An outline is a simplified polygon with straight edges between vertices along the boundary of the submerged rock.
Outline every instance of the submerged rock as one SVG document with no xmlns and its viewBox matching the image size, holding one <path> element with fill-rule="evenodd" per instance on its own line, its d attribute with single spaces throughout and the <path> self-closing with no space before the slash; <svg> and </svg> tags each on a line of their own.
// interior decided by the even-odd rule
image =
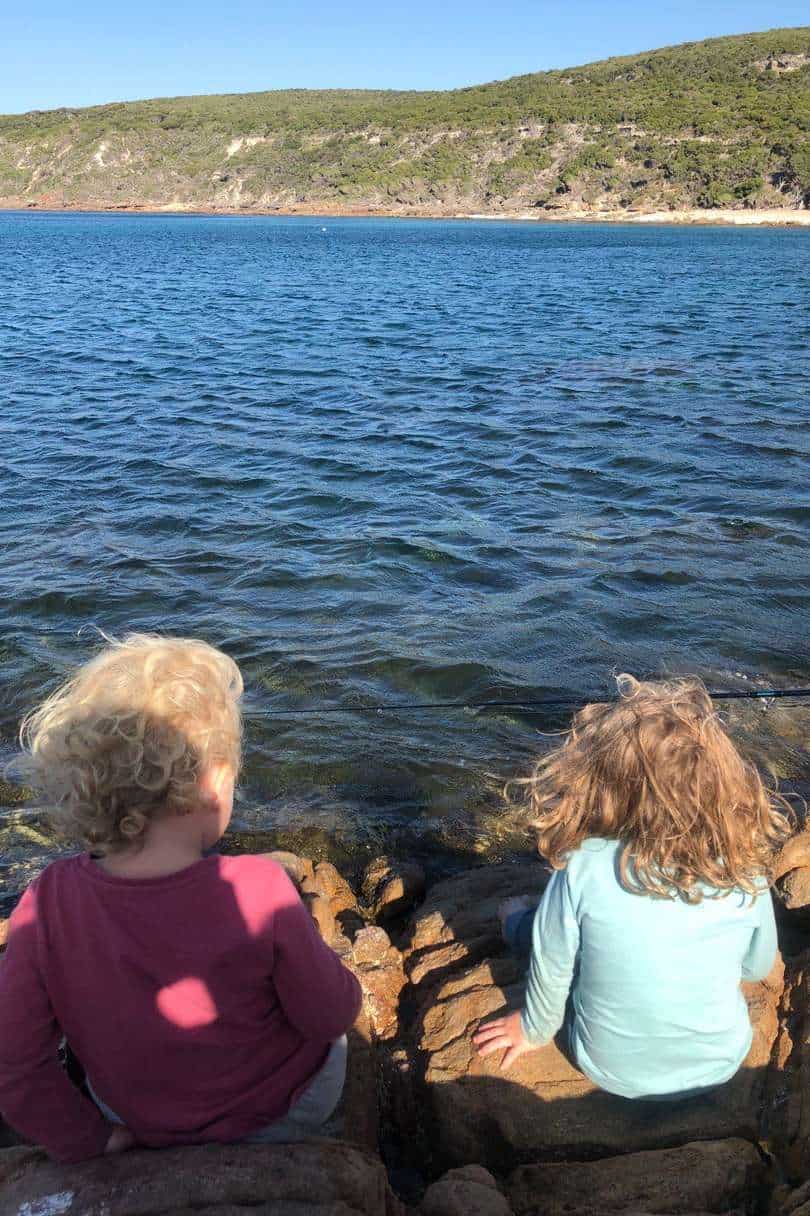
<svg viewBox="0 0 810 1216">
<path fill-rule="evenodd" d="M 122 1153 L 74 1166 L 57 1166 L 38 1149 L 14 1148 L 0 1151 L 0 1216 L 91 1216 L 179 1216 L 186 1213 L 232 1216 L 247 1209 L 255 1216 L 405 1216 L 403 1207 L 390 1190 L 381 1160 L 347 1143 L 320 1141 L 286 1145 L 219 1145 Z"/>
<path fill-rule="evenodd" d="M 561 1164 L 536 1164 L 520 1167 L 510 1176 L 507 1191 L 515 1216 L 560 1216 L 564 1213 L 575 1213 L 579 1216 L 602 1216 L 607 1213 L 681 1214 L 746 1212 L 753 1211 L 767 1174 L 761 1155 L 754 1145 L 739 1139 L 690 1143 L 677 1148 L 627 1154 L 596 1161 Z"/>
</svg>

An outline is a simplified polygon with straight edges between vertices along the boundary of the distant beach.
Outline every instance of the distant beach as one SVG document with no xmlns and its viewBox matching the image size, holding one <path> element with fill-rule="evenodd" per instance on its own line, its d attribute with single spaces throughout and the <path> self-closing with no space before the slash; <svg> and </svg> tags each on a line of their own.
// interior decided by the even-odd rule
<svg viewBox="0 0 810 1216">
<path fill-rule="evenodd" d="M 288 208 L 215 208 L 187 203 L 109 205 L 104 202 L 74 204 L 48 201 L 38 202 L 20 198 L 0 200 L 0 211 L 15 211 L 83 213 L 238 216 L 306 216 L 330 218 L 393 218 L 431 220 L 517 221 L 536 223 L 616 223 L 765 227 L 810 227 L 810 209 L 776 208 L 767 209 L 701 208 L 647 211 L 632 209 L 594 210 L 576 209 L 540 209 L 525 211 L 469 212 L 437 209 L 431 210 L 410 207 L 380 208 L 344 206 L 336 207 L 302 205 Z"/>
</svg>

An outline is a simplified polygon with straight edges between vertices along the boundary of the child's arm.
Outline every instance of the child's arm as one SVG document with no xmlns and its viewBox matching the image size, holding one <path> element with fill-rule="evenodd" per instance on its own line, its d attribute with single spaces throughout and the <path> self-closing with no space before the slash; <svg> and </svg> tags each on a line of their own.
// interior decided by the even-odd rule
<svg viewBox="0 0 810 1216">
<path fill-rule="evenodd" d="M 566 870 L 554 872 L 539 905 L 534 919 L 531 961 L 523 1010 L 482 1026 L 473 1038 L 479 1051 L 484 1056 L 496 1050 L 506 1049 L 501 1067 L 507 1067 L 521 1055 L 550 1041 L 564 1022 L 566 1003 L 573 979 L 580 939 L 578 922 L 572 906 Z"/>
<path fill-rule="evenodd" d="M 534 919 L 531 961 L 526 994 L 521 1020 L 524 1033 L 529 1042 L 539 1045 L 550 1041 L 563 1024 L 567 999 L 572 985 L 576 960 L 580 943 L 579 925 L 572 906 L 567 869 L 555 871 L 545 891 Z"/>
<path fill-rule="evenodd" d="M 61 1036 L 38 965 L 38 937 L 36 883 L 27 889 L 11 918 L 7 950 L 0 963 L 0 1109 L 8 1123 L 23 1136 L 43 1146 L 53 1158 L 66 1164 L 103 1154 L 114 1131 L 95 1105 L 71 1082 L 59 1062 L 57 1054 Z"/>
<path fill-rule="evenodd" d="M 767 888 L 757 896 L 754 907 L 756 918 L 756 923 L 747 952 L 742 962 L 742 980 L 756 982 L 765 978 L 773 966 L 777 952 L 777 936 L 771 891 Z"/>
<path fill-rule="evenodd" d="M 290 1022 L 307 1038 L 325 1042 L 332 1041 L 345 1033 L 354 1023 L 361 1007 L 362 993 L 359 982 L 321 938 L 310 915 L 292 883 L 282 871 L 283 903 L 273 917 L 273 982 L 284 1010 Z"/>
</svg>

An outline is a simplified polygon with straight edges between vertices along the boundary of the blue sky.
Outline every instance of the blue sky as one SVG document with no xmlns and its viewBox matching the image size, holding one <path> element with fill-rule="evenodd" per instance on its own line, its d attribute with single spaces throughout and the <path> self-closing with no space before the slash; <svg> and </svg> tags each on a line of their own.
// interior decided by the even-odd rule
<svg viewBox="0 0 810 1216">
<path fill-rule="evenodd" d="M 808 4 L 775 0 L 687 0 L 646 3 L 636 0 L 410 0 L 396 5 L 367 0 L 310 0 L 140 0 L 136 4 L 102 0 L 34 0 L 14 4 L 7 0 L 0 21 L 0 113 L 191 93 L 237 92 L 290 87 L 449 88 L 702 38 L 807 23 Z"/>
</svg>

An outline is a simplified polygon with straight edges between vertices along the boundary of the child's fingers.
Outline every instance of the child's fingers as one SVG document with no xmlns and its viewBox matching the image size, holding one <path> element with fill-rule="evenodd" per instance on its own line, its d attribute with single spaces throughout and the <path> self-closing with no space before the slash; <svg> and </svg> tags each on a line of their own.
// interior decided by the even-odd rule
<svg viewBox="0 0 810 1216">
<path fill-rule="evenodd" d="M 512 1044 L 506 1052 L 501 1063 L 501 1069 L 506 1069 L 524 1053 L 521 1045 L 516 1045 Z"/>
<path fill-rule="evenodd" d="M 506 1034 L 502 1034 L 485 1042 L 478 1044 L 478 1054 L 482 1056 L 486 1056 L 505 1048 L 511 1049 L 513 1046 L 512 1038 Z"/>
<path fill-rule="evenodd" d="M 473 1036 L 473 1041 L 477 1043 L 485 1041 L 505 1032 L 505 1019 L 499 1019 L 497 1020 L 480 1026 Z"/>
</svg>

